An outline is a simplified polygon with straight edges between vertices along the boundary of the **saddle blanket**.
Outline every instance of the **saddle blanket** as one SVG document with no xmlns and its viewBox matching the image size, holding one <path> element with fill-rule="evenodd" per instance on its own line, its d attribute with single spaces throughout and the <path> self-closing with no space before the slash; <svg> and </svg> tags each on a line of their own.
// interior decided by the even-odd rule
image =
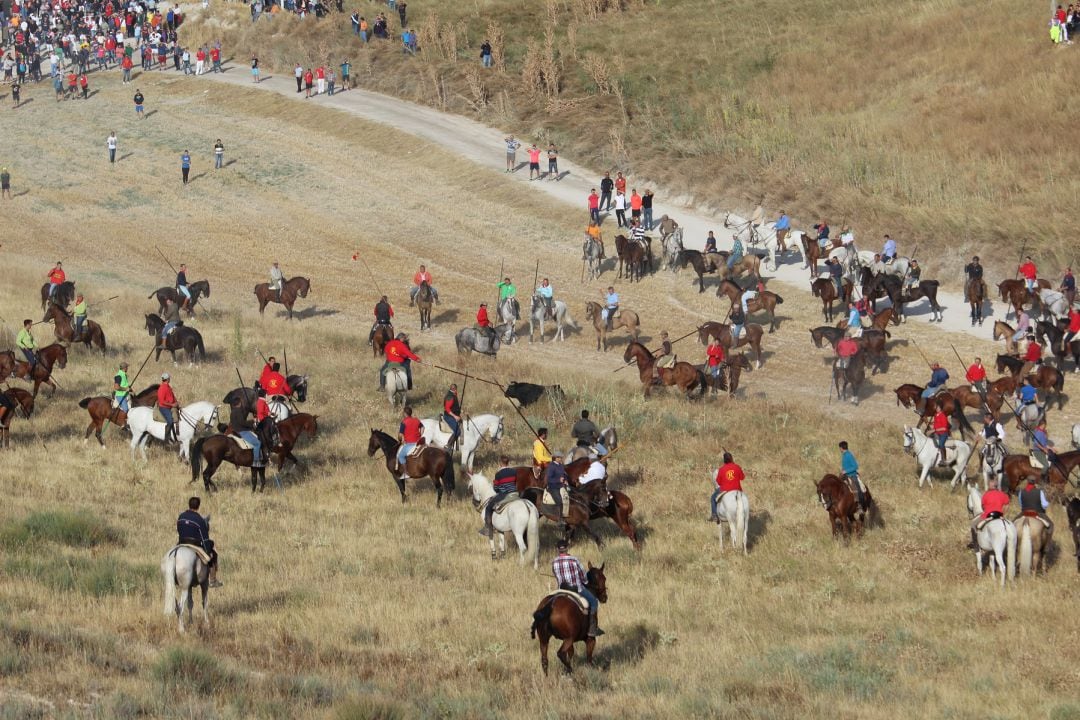
<svg viewBox="0 0 1080 720">
<path fill-rule="evenodd" d="M 1047 530 L 1051 527 L 1051 523 L 1048 519 L 1043 517 L 1037 513 L 1031 510 L 1022 512 L 1020 516 L 1016 517 L 1018 521 L 1021 517 L 1026 517 L 1035 518 L 1039 520 Z"/>
<path fill-rule="evenodd" d="M 170 555 L 174 555 L 180 547 L 185 547 L 195 552 L 198 556 L 205 564 L 209 564 L 212 561 L 209 555 L 202 547 L 185 543 L 176 545 L 170 552 Z"/>
<path fill-rule="evenodd" d="M 565 510 L 569 509 L 570 502 L 568 490 L 564 486 L 560 491 L 563 509 Z M 542 501 L 544 505 L 555 505 L 555 502 L 549 490 L 545 489 L 544 492 Z"/>
<path fill-rule="evenodd" d="M 407 457 L 418 457 L 423 451 L 427 447 L 422 438 L 415 446 L 407 455 Z"/>
<path fill-rule="evenodd" d="M 999 513 L 994 513 L 991 517 L 982 519 L 977 525 L 976 528 L 977 531 L 982 531 L 987 524 L 993 520 L 1004 519 Z"/>
<path fill-rule="evenodd" d="M 1029 452 L 1029 463 L 1033 468 L 1042 470 L 1046 468 L 1046 464 L 1038 458 L 1035 452 Z"/>
<path fill-rule="evenodd" d="M 440 415 L 439 421 L 439 425 L 438 425 L 440 432 L 450 434 L 448 433 L 452 433 L 452 430 L 442 417 Z"/>
<path fill-rule="evenodd" d="M 228 436 L 243 450 L 254 450 L 253 445 L 242 435 L 234 433 Z"/>
<path fill-rule="evenodd" d="M 574 602 L 578 607 L 581 612 L 587 615 L 589 612 L 589 604 L 587 599 L 580 594 L 574 591 L 561 589 L 551 593 L 545 597 L 545 602 L 551 602 L 560 597 L 564 597 Z"/>
<path fill-rule="evenodd" d="M 505 494 L 493 496 L 488 502 L 494 502 L 493 511 L 494 514 L 501 514 L 509 504 L 520 499 L 520 495 L 516 492 L 510 492 Z"/>
</svg>

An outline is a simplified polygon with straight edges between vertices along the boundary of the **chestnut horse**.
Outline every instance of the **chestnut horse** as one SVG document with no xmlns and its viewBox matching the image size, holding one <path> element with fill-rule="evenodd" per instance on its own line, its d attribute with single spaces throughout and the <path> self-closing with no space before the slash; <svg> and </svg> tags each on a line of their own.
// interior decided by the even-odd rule
<svg viewBox="0 0 1080 720">
<path fill-rule="evenodd" d="M 827 474 L 815 485 L 820 502 L 829 515 L 830 525 L 833 535 L 842 534 L 846 539 L 850 539 L 853 527 L 857 535 L 861 535 L 864 529 L 867 517 L 870 512 L 873 502 L 869 489 L 865 489 L 865 505 L 859 505 L 855 494 L 841 478 L 834 474 Z"/>
<path fill-rule="evenodd" d="M 757 312 L 766 312 L 770 319 L 769 333 L 773 333 L 776 327 L 775 310 L 776 306 L 784 302 L 783 298 L 776 293 L 764 289 L 746 303 L 747 316 Z M 721 281 L 716 294 L 718 298 L 726 296 L 731 303 L 740 303 L 744 290 L 736 283 L 726 278 Z"/>
<path fill-rule="evenodd" d="M 726 267 L 724 263 L 724 257 L 718 253 L 703 253 L 697 250 L 689 249 L 683 249 L 678 252 L 674 263 L 676 270 L 683 269 L 688 265 L 692 267 L 697 276 L 700 294 L 704 292 L 704 274 L 714 274 L 719 271 L 726 272 Z"/>
<path fill-rule="evenodd" d="M 12 420 L 17 414 L 29 420 L 34 408 L 34 399 L 30 392 L 19 388 L 10 388 L 2 393 L 10 401 L 14 408 L 8 409 L 0 423 L 0 441 L 3 447 L 10 447 L 9 431 Z"/>
<path fill-rule="evenodd" d="M 211 479 L 223 461 L 227 461 L 238 467 L 248 467 L 251 471 L 252 492 L 256 492 L 257 484 L 260 492 L 265 488 L 265 466 L 254 466 L 254 451 L 250 448 L 242 448 L 234 437 L 223 433 L 197 439 L 191 453 L 191 482 L 195 482 L 202 470 L 205 489 L 210 493 L 218 489 Z M 273 418 L 265 418 L 254 431 L 265 447 L 276 448 L 278 436 Z M 204 461 L 206 465 L 204 472 L 201 468 Z"/>
<path fill-rule="evenodd" d="M 270 303 L 279 303 L 284 305 L 288 312 L 288 319 L 291 320 L 293 316 L 293 307 L 297 298 L 306 298 L 310 289 L 310 282 L 308 278 L 297 276 L 284 281 L 280 294 L 280 299 L 277 291 L 269 289 L 269 283 L 260 283 L 255 286 L 254 293 L 259 303 L 260 316 L 264 313 L 265 307 Z"/>
<path fill-rule="evenodd" d="M 1006 346 L 1006 354 L 1014 355 L 1017 350 L 1016 342 L 1012 339 L 1015 334 L 1015 330 L 1011 325 L 999 320 L 994 322 L 993 331 L 993 341 L 1005 340 Z"/>
<path fill-rule="evenodd" d="M 811 285 L 812 296 L 822 299 L 824 322 L 833 322 L 834 316 L 833 304 L 840 299 L 842 308 L 852 297 L 853 285 L 849 280 L 844 283 L 844 294 L 842 298 L 838 296 L 835 283 L 830 278 L 817 278 L 812 280 Z"/>
<path fill-rule="evenodd" d="M 1062 410 L 1064 399 L 1063 392 L 1064 374 L 1057 369 L 1045 364 L 1041 364 L 1028 376 L 1031 380 L 1034 387 L 1044 393 L 1047 407 L 1052 403 L 1051 394 L 1055 396 L 1058 403 L 1058 409 Z M 996 360 L 996 367 L 998 372 L 1004 372 L 1006 368 L 1019 386 L 1023 379 L 1019 376 L 1025 364 L 1024 360 L 1011 356 L 998 354 Z"/>
<path fill-rule="evenodd" d="M 997 287 L 1002 301 L 1008 304 L 1013 313 L 1014 317 L 1019 317 L 1025 303 L 1032 302 L 1036 300 L 1027 289 L 1025 279 L 1008 279 L 999 283 Z M 1038 288 L 1051 289 L 1051 283 L 1045 279 L 1037 279 Z M 1007 311 L 1005 317 L 1009 317 Z"/>
<path fill-rule="evenodd" d="M 51 386 L 50 397 L 56 392 L 56 385 L 51 378 L 51 373 L 54 367 L 65 368 L 67 360 L 66 347 L 56 342 L 38 351 L 37 361 L 32 370 L 28 362 L 16 360 L 14 364 L 13 376 L 33 383 L 33 395 L 35 399 L 40 386 L 45 383 Z"/>
<path fill-rule="evenodd" d="M 378 324 L 375 329 L 371 344 L 373 351 L 373 357 L 379 358 L 383 356 L 386 343 L 393 339 L 395 335 L 393 325 L 391 324 Z"/>
<path fill-rule="evenodd" d="M 607 351 L 607 327 L 603 319 L 602 308 L 599 303 L 588 301 L 586 305 L 586 318 L 592 322 L 597 336 L 597 351 Z M 633 311 L 622 309 L 617 317 L 612 320 L 612 329 L 624 327 L 631 336 L 632 341 L 637 341 L 640 334 L 638 314 Z"/>
<path fill-rule="evenodd" d="M 455 480 L 452 457 L 448 451 L 431 446 L 426 446 L 416 455 L 407 457 L 404 469 L 407 476 L 411 479 L 429 477 L 433 482 L 437 493 L 436 506 L 440 508 L 444 490 L 452 495 L 455 488 Z M 397 468 L 397 454 L 400 444 L 397 440 L 381 430 L 371 429 L 367 454 L 372 457 L 381 450 L 384 455 L 387 470 L 392 476 L 400 492 L 402 503 L 406 503 L 405 482 Z"/>
<path fill-rule="evenodd" d="M 1032 467 L 1027 454 L 1007 455 L 1003 462 L 1002 476 L 1008 482 L 1008 489 L 1010 493 L 1015 493 L 1018 487 L 1029 477 L 1039 479 L 1042 475 L 1042 470 Z M 1080 463 L 1080 450 L 1056 454 L 1056 460 L 1052 462 L 1048 474 L 1049 482 L 1054 491 L 1064 494 L 1074 470 Z"/>
<path fill-rule="evenodd" d="M 58 341 L 65 343 L 83 343 L 89 350 L 92 344 L 98 348 L 104 356 L 106 349 L 106 339 L 101 327 L 97 322 L 87 319 L 81 334 L 76 338 L 72 317 L 65 309 L 56 304 L 50 304 L 44 315 L 42 322 L 52 321 L 54 325 L 54 334 Z"/>
<path fill-rule="evenodd" d="M 625 235 L 617 235 L 615 239 L 619 268 L 618 277 L 622 279 L 625 267 L 626 277 L 631 283 L 635 280 L 640 281 L 648 264 L 651 271 L 652 256 L 650 247 L 637 242 L 630 241 Z"/>
<path fill-rule="evenodd" d="M 586 663 L 591 664 L 595 646 L 596 638 L 588 636 L 589 617 L 574 600 L 554 592 L 541 601 L 533 615 L 533 622 L 531 628 L 531 637 L 539 639 L 541 663 L 544 674 L 548 674 L 548 647 L 551 636 L 563 641 L 556 655 L 569 673 L 573 672 L 572 663 L 575 642 L 584 642 L 586 646 Z M 607 602 L 606 578 L 604 574 L 604 564 L 595 568 L 590 562 L 586 576 L 586 587 L 602 604 Z"/>
<path fill-rule="evenodd" d="M 703 345 L 708 345 L 710 338 L 718 338 L 722 346 L 729 350 L 748 345 L 753 351 L 755 355 L 756 367 L 761 369 L 763 362 L 761 346 L 761 341 L 764 331 L 761 325 L 755 324 L 746 324 L 743 329 L 738 342 L 733 348 L 730 324 L 709 321 L 698 327 L 698 334 L 699 342 Z"/>
<path fill-rule="evenodd" d="M 947 416 L 956 420 L 962 432 L 966 432 L 972 435 L 976 434 L 963 412 L 963 404 L 953 395 L 951 390 L 945 390 L 927 399 L 922 415 L 915 427 L 920 429 L 925 425 L 928 430 L 939 406 Z M 906 383 L 893 390 L 897 397 L 897 405 L 902 405 L 907 408 L 916 409 L 922 393 L 925 388 L 911 383 Z M 964 401 L 976 403 L 972 407 L 981 409 L 981 403 L 978 394 L 973 392 L 966 396 Z M 974 395 L 973 401 L 969 395 Z"/>
<path fill-rule="evenodd" d="M 127 422 L 127 414 L 121 409 L 112 407 L 112 398 L 103 396 L 83 398 L 79 403 L 80 407 L 89 411 L 90 421 L 84 435 L 84 444 L 93 432 L 101 447 L 105 446 L 102 435 L 105 422 L 109 421 L 123 428 Z M 130 397 L 130 407 L 153 407 L 157 401 L 158 384 L 152 384 L 141 392 Z"/>
<path fill-rule="evenodd" d="M 691 400 L 703 398 L 706 388 L 706 381 L 703 373 L 688 362 L 678 361 L 670 368 L 661 368 L 657 370 L 658 377 L 654 377 L 653 370 L 656 360 L 650 351 L 640 343 L 631 341 L 624 353 L 624 362 L 636 361 L 639 372 L 639 376 L 644 388 L 644 397 L 649 399 L 653 386 L 658 385 L 670 386 L 675 385 Z M 698 391 L 696 397 L 691 393 Z"/>
<path fill-rule="evenodd" d="M 311 438 L 316 438 L 318 429 L 317 424 L 317 415 L 305 413 L 297 413 L 277 423 L 278 441 L 272 452 L 278 456 L 277 470 L 280 474 L 287 459 L 292 461 L 294 466 L 299 465 L 298 459 L 292 454 L 292 450 L 298 441 L 301 434 L 306 433 Z"/>
</svg>

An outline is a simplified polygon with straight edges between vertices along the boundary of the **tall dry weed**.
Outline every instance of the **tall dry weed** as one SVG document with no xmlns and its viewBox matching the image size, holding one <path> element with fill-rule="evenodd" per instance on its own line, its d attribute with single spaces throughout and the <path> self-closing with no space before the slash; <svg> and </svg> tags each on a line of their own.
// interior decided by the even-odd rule
<svg viewBox="0 0 1080 720">
<path fill-rule="evenodd" d="M 493 67 L 500 72 L 506 72 L 506 41 L 504 32 L 500 24 L 494 20 L 490 20 L 487 25 L 487 39 L 491 46 Z"/>
<path fill-rule="evenodd" d="M 486 109 L 490 103 L 490 99 L 488 87 L 483 78 L 478 67 L 474 64 L 469 64 L 465 66 L 464 75 L 469 94 L 469 99 L 477 113 L 479 113 Z"/>
</svg>

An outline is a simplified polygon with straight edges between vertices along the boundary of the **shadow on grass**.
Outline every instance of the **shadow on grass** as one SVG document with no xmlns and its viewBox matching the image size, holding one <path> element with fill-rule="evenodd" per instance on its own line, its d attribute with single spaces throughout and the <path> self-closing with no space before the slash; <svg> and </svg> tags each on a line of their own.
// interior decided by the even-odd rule
<svg viewBox="0 0 1080 720">
<path fill-rule="evenodd" d="M 620 627 L 610 631 L 599 645 L 599 649 L 593 659 L 602 669 L 609 669 L 613 664 L 622 665 L 635 665 L 660 643 L 661 638 L 659 632 L 651 626 L 642 622 L 637 622 L 625 628 Z M 615 640 L 611 642 L 613 636 Z"/>
<path fill-rule="evenodd" d="M 339 314 L 339 310 L 331 308 L 319 308 L 316 304 L 302 310 L 293 309 L 293 318 L 301 320 L 324 316 L 333 316 Z M 276 317 L 283 318 L 288 318 L 288 310 L 281 310 L 276 313 Z"/>
<path fill-rule="evenodd" d="M 458 322 L 461 311 L 454 309 L 446 309 L 431 317 L 431 322 L 433 326 L 441 323 Z"/>
<path fill-rule="evenodd" d="M 156 114 L 159 110 L 155 109 L 145 113 L 145 118 L 148 118 Z"/>
<path fill-rule="evenodd" d="M 223 163 L 223 167 L 228 167 L 236 163 L 238 161 L 235 159 L 231 159 Z"/>
</svg>

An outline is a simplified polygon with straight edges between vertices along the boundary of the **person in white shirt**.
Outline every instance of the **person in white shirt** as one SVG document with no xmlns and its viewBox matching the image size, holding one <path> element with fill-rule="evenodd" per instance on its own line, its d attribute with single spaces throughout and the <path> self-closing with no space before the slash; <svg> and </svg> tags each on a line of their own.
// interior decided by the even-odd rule
<svg viewBox="0 0 1080 720">
<path fill-rule="evenodd" d="M 115 131 L 112 131 L 107 139 L 107 146 L 110 163 L 115 163 L 115 159 L 117 147 L 117 139 Z"/>
<path fill-rule="evenodd" d="M 618 227 L 624 227 L 627 225 L 625 216 L 626 204 L 626 199 L 624 193 L 619 192 L 615 197 L 614 204 L 617 220 Z"/>
<path fill-rule="evenodd" d="M 601 462 L 596 454 L 589 454 L 591 463 L 586 472 L 579 477 L 579 490 L 590 502 L 602 508 L 606 508 L 608 504 L 608 492 L 606 486 L 607 469 L 603 462 Z"/>
</svg>

